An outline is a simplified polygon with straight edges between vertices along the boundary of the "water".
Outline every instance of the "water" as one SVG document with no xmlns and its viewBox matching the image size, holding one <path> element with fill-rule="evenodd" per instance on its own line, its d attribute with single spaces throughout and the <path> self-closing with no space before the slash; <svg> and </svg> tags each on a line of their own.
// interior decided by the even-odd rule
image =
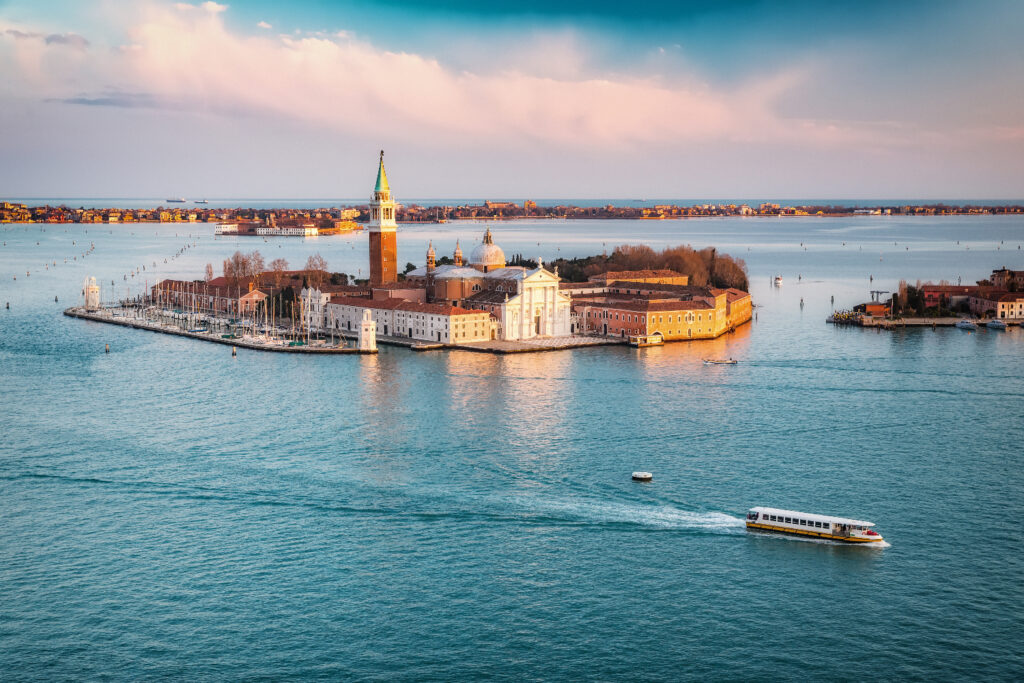
<svg viewBox="0 0 1024 683">
<path fill-rule="evenodd" d="M 784 206 L 828 206 L 865 207 L 945 204 L 952 206 L 1018 206 L 1024 203 L 1022 199 L 929 199 L 911 198 L 865 199 L 851 198 L 839 199 L 805 198 L 786 199 L 770 198 L 556 198 L 523 197 L 498 199 L 490 196 L 491 201 L 511 201 L 521 206 L 526 200 L 533 199 L 543 206 L 565 206 L 598 207 L 610 204 L 621 207 L 637 207 L 667 204 L 686 206 L 709 204 L 758 206 L 763 203 L 778 203 Z M 206 204 L 197 204 L 198 197 L 189 198 L 183 203 L 168 203 L 167 198 L 178 198 L 169 194 L 165 197 L 131 198 L 101 197 L 40 197 L 0 198 L 2 200 L 34 206 L 66 206 L 70 208 L 100 209 L 109 208 L 136 209 L 154 209 L 159 207 L 213 209 L 225 208 L 290 209 L 313 209 L 343 206 L 366 205 L 369 199 L 365 196 L 318 198 L 241 198 L 209 197 Z M 401 202 L 408 205 L 439 206 L 482 205 L 486 198 L 474 197 L 400 197 Z"/>
<path fill-rule="evenodd" d="M 1022 220 L 1009 217 L 865 219 L 552 222 L 501 224 L 494 235 L 507 252 L 550 257 L 593 254 L 622 242 L 713 244 L 748 261 L 757 321 L 719 340 L 639 350 L 615 347 L 505 357 L 383 348 L 377 357 L 304 357 L 241 351 L 235 360 L 226 347 L 63 317 L 89 274 L 120 295 L 142 289 L 126 272 L 146 263 L 145 279 L 195 275 L 239 248 L 287 258 L 296 267 L 317 249 L 334 269 L 365 273 L 366 235 L 309 240 L 213 238 L 211 226 L 3 226 L 0 230 L 0 325 L 0 429 L 0 658 L 10 679 L 98 678 L 619 679 L 1020 679 L 1024 660 L 1017 645 L 1024 622 L 1022 571 L 1024 333 L 945 329 L 882 333 L 824 325 L 832 295 L 842 308 L 867 298 L 867 289 L 894 289 L 899 278 L 973 281 L 997 267 L 1024 268 Z M 872 519 L 892 547 L 866 548 L 747 534 L 741 516 L 754 504 Z M 430 237 L 440 253 L 478 242 L 483 223 L 402 227 L 399 258 L 419 263 Z M 744 362 L 735 367 L 704 367 L 707 356 L 732 356 Z M 629 481 L 637 468 L 656 474 L 651 485 Z"/>
</svg>

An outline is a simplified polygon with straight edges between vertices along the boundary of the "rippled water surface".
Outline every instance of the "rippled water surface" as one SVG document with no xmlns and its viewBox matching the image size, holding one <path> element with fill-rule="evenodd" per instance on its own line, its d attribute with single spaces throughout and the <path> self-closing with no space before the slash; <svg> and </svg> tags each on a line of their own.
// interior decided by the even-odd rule
<svg viewBox="0 0 1024 683">
<path fill-rule="evenodd" d="M 165 276 L 195 276 L 241 247 L 300 266 L 314 249 L 336 270 L 365 273 L 365 236 L 297 240 L 214 239 L 211 226 L 0 226 L 0 314 L 0 662 L 13 680 L 82 678 L 635 679 L 1021 679 L 1023 498 L 1024 333 L 945 329 L 882 333 L 827 326 L 828 311 L 864 300 L 869 289 L 893 290 L 899 277 L 972 282 L 998 266 L 1023 269 L 1021 219 L 977 218 L 524 222 L 494 228 L 505 252 L 546 257 L 585 255 L 622 243 L 715 245 L 748 261 L 758 320 L 720 340 L 640 350 L 615 347 L 505 357 L 385 348 L 375 357 L 304 357 L 241 351 L 234 360 L 226 347 L 64 318 L 88 274 L 121 296 Z M 891 547 L 871 549 L 747 534 L 741 516 L 757 504 L 874 520 Z M 441 252 L 478 241 L 482 223 L 401 228 L 400 259 L 419 262 L 430 237 Z M 737 367 L 704 367 L 708 356 L 740 358 Z M 629 481 L 637 468 L 656 474 L 649 485 Z M 786 278 L 781 290 L 768 286 L 775 273 Z M 145 263 L 141 277 L 122 277 Z"/>
</svg>

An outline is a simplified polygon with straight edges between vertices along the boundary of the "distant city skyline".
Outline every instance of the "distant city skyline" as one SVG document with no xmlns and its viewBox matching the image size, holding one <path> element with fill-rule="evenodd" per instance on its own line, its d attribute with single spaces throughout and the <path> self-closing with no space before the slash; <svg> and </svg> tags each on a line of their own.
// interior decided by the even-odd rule
<svg viewBox="0 0 1024 683">
<path fill-rule="evenodd" d="M 1012 2 L 863 2 L 840 8 L 812 2 L 700 1 L 627 6 L 609 2 L 407 2 L 169 2 L 0 0 L 0 130 L 0 197 L 359 197 L 369 181 L 366 170 L 383 146 L 399 202 L 415 197 L 547 198 L 681 197 L 1015 199 L 1024 187 L 1024 46 L 1024 5 Z"/>
</svg>

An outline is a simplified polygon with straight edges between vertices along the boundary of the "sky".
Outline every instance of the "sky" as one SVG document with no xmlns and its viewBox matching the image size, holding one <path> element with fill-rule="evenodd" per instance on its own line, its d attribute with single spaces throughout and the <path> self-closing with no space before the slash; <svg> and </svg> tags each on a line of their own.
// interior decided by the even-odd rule
<svg viewBox="0 0 1024 683">
<path fill-rule="evenodd" d="M 429 0 L 168 2 L 153 0 L 0 0 L 0 197 L 115 197 L 362 198 L 372 191 L 378 152 L 383 149 L 393 192 L 401 198 L 818 198 L 1024 199 L 1024 1 L 958 2 L 687 0 L 630 3 L 599 0 Z"/>
</svg>

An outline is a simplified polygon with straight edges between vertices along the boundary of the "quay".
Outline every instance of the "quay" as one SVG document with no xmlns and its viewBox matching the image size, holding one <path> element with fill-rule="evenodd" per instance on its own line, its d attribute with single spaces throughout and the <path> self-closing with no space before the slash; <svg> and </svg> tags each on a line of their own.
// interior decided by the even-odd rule
<svg viewBox="0 0 1024 683">
<path fill-rule="evenodd" d="M 172 324 L 128 314 L 135 313 L 136 309 L 119 307 L 90 310 L 80 306 L 64 309 L 64 315 L 80 319 L 161 333 L 254 350 L 304 354 L 344 354 L 377 353 L 376 349 L 366 350 L 353 347 L 343 347 L 312 344 L 308 345 L 291 345 L 285 340 L 264 341 L 248 336 L 226 337 L 214 332 L 195 332 L 177 327 Z M 446 350 L 458 350 L 502 355 L 512 354 L 564 350 L 578 348 L 612 345 L 624 345 L 626 341 L 615 338 L 583 337 L 575 336 L 513 341 L 503 341 L 499 340 L 450 344 L 425 343 L 416 339 L 376 334 L 376 341 L 380 344 L 405 347 L 415 351 Z M 357 335 L 342 332 L 338 337 L 349 340 L 356 340 Z"/>
<path fill-rule="evenodd" d="M 125 315 L 115 315 L 113 311 L 129 309 L 110 309 L 88 310 L 83 307 L 74 307 L 64 310 L 64 315 L 81 319 L 184 337 L 236 347 L 254 350 L 306 354 L 357 354 L 376 353 L 376 349 L 370 350 L 348 347 L 309 345 L 290 346 L 286 340 L 266 341 L 245 337 L 227 338 L 215 333 L 205 332 L 193 332 L 145 318 L 129 317 Z"/>
<path fill-rule="evenodd" d="M 906 328 L 922 328 L 955 327 L 958 322 L 967 318 L 949 316 L 943 317 L 909 317 L 892 319 L 878 316 L 868 316 L 831 316 L 826 319 L 827 323 L 839 326 L 857 326 L 871 328 L 891 330 Z M 1002 320 L 1009 326 L 1020 326 L 1024 324 L 1018 320 Z M 979 321 L 979 326 L 983 326 L 985 321 Z"/>
</svg>

